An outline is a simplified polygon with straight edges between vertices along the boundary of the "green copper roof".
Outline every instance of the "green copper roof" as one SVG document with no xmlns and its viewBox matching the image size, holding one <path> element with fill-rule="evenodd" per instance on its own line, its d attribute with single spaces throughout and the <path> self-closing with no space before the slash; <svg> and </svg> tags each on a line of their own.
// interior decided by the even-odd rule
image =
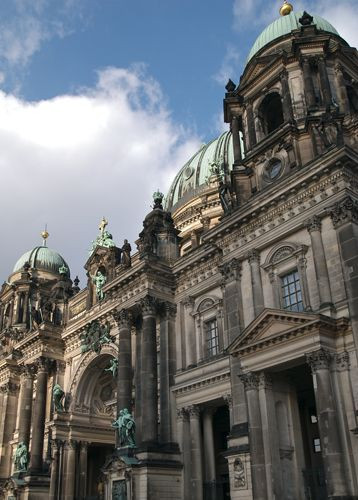
<svg viewBox="0 0 358 500">
<path fill-rule="evenodd" d="M 181 169 L 175 178 L 169 190 L 164 204 L 166 210 L 171 210 L 173 206 L 183 202 L 184 203 L 198 194 L 207 187 L 207 179 L 210 175 L 210 167 L 213 162 L 218 163 L 224 162 L 225 168 L 230 171 L 234 162 L 233 153 L 232 136 L 231 132 L 225 132 L 217 138 L 202 146 L 199 150 Z"/>
<path fill-rule="evenodd" d="M 273 22 L 263 30 L 261 34 L 259 35 L 251 49 L 247 59 L 247 62 L 264 47 L 271 42 L 290 33 L 294 30 L 300 29 L 302 26 L 299 22 L 299 18 L 302 18 L 303 11 L 297 12 L 292 11 L 289 15 L 281 17 Z M 313 15 L 313 22 L 319 30 L 339 35 L 335 28 L 326 20 L 317 15 Z"/>
<path fill-rule="evenodd" d="M 65 261 L 60 254 L 53 250 L 45 246 L 38 246 L 33 249 L 23 254 L 20 258 L 16 263 L 14 267 L 13 272 L 18 271 L 22 269 L 26 262 L 29 262 L 31 268 L 35 268 L 40 270 L 44 270 L 58 274 L 59 274 L 59 267 L 66 266 L 69 270 L 69 267 Z"/>
</svg>

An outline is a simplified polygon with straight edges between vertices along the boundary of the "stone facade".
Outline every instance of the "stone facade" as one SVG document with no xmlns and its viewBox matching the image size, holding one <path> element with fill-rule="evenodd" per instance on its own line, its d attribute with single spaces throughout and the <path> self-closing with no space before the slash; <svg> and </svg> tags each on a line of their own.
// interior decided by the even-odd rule
<svg viewBox="0 0 358 500">
<path fill-rule="evenodd" d="M 305 15 L 300 29 L 270 43 L 249 61 L 238 85 L 229 82 L 224 101 L 224 116 L 231 129 L 234 163 L 179 206 L 163 206 L 161 193 L 156 193 L 153 210 L 146 216 L 137 242 L 138 252 L 125 259 L 101 224 L 98 242 L 84 266 L 88 272 L 88 286 L 81 291 L 64 270 L 55 272 L 39 262 L 15 270 L 0 290 L 0 499 L 97 499 L 250 500 L 358 499 L 358 104 L 358 55 L 337 35 L 317 30 Z M 111 424 L 125 407 L 135 416 L 136 448 L 124 448 Z M 13 462 L 22 442 L 29 452 L 23 468 Z M 58 384 L 65 394 L 57 400 L 51 395 Z"/>
</svg>

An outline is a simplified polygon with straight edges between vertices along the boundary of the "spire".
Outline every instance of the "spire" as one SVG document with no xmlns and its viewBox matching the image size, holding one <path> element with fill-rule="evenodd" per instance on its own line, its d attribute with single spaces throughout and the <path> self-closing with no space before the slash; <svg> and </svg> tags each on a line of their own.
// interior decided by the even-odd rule
<svg viewBox="0 0 358 500">
<path fill-rule="evenodd" d="M 279 11 L 280 15 L 283 16 L 289 15 L 293 10 L 293 5 L 287 2 L 289 1 L 285 0 Z"/>
<path fill-rule="evenodd" d="M 45 230 L 41 232 L 41 235 L 43 239 L 43 246 L 47 247 L 47 241 L 46 241 L 49 235 L 48 231 L 47 230 L 47 224 L 45 224 Z"/>
</svg>

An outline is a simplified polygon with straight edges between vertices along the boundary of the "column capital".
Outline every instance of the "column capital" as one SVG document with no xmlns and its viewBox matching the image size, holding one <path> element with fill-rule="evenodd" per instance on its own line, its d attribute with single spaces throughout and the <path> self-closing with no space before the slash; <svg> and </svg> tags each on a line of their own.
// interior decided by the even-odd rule
<svg viewBox="0 0 358 500">
<path fill-rule="evenodd" d="M 35 365 L 37 369 L 37 373 L 43 372 L 47 372 L 46 373 L 50 370 L 51 364 L 51 360 L 48 358 L 41 356 L 34 361 L 34 365 Z"/>
<path fill-rule="evenodd" d="M 327 209 L 331 217 L 334 228 L 338 228 L 345 223 L 352 222 L 358 224 L 358 202 L 349 196 L 347 196 L 340 201 L 335 204 Z"/>
<path fill-rule="evenodd" d="M 304 224 L 309 233 L 313 232 L 314 231 L 321 231 L 321 226 L 322 226 L 321 222 L 321 218 L 315 215 L 313 216 L 307 220 L 306 220 Z"/>
<path fill-rule="evenodd" d="M 220 265 L 219 266 L 219 270 L 223 277 L 223 281 L 226 283 L 231 281 L 240 279 L 241 275 L 241 270 L 242 266 L 240 260 L 236 258 L 234 258 L 229 261 Z"/>
<path fill-rule="evenodd" d="M 156 315 L 158 302 L 156 298 L 155 298 L 150 295 L 148 295 L 140 299 L 138 303 L 141 309 L 143 317 L 144 316 L 152 316 Z"/>
<path fill-rule="evenodd" d="M 89 442 L 87 441 L 80 441 L 80 445 L 81 451 L 86 452 L 87 452 L 89 444 Z"/>
<path fill-rule="evenodd" d="M 239 375 L 240 380 L 243 382 L 245 391 L 254 390 L 258 390 L 260 381 L 259 374 L 254 372 L 249 372 L 247 373 L 243 373 Z"/>
<path fill-rule="evenodd" d="M 78 441 L 71 439 L 69 439 L 64 441 L 64 446 L 66 450 L 76 450 L 77 444 L 78 446 Z"/>
<path fill-rule="evenodd" d="M 20 371 L 20 378 L 23 379 L 32 379 L 34 378 L 35 370 L 35 366 L 32 364 L 24 364 L 19 367 Z"/>
<path fill-rule="evenodd" d="M 310 366 L 313 373 L 323 369 L 328 369 L 332 359 L 331 353 L 325 349 L 321 348 L 320 350 L 314 351 L 310 353 L 306 353 L 306 361 Z"/>
<path fill-rule="evenodd" d="M 175 318 L 177 311 L 177 305 L 168 301 L 166 301 L 161 304 L 162 312 L 163 316 L 168 319 L 171 318 Z"/>
<path fill-rule="evenodd" d="M 0 392 L 4 394 L 12 395 L 16 395 L 17 394 L 20 387 L 19 385 L 11 381 L 8 381 L 0 387 Z"/>
<path fill-rule="evenodd" d="M 63 443 L 63 441 L 59 439 L 51 439 L 51 444 L 53 452 L 55 453 L 59 452 L 60 449 Z"/>
<path fill-rule="evenodd" d="M 230 393 L 228 393 L 223 395 L 223 398 L 225 402 L 229 408 L 230 409 L 232 409 L 233 405 L 232 394 Z"/>
<path fill-rule="evenodd" d="M 186 409 L 190 418 L 199 418 L 200 416 L 200 409 L 198 405 L 191 405 L 186 408 Z"/>
<path fill-rule="evenodd" d="M 251 249 L 246 253 L 245 257 L 249 262 L 250 264 L 254 262 L 260 263 L 260 253 L 259 251 L 255 249 Z"/>
<path fill-rule="evenodd" d="M 349 369 L 350 367 L 350 357 L 348 352 L 346 351 L 342 351 L 344 352 L 338 353 L 333 355 L 332 364 L 333 369 L 337 371 L 345 371 Z"/>
<path fill-rule="evenodd" d="M 177 419 L 180 420 L 187 420 L 189 415 L 188 416 L 188 412 L 187 408 L 183 407 L 179 407 L 181 408 L 177 408 Z"/>
<path fill-rule="evenodd" d="M 131 324 L 131 316 L 130 312 L 126 309 L 122 309 L 114 311 L 112 315 L 119 329 L 124 328 L 129 328 Z"/>
<path fill-rule="evenodd" d="M 265 372 L 261 372 L 259 378 L 259 388 L 261 389 L 268 390 L 272 390 L 272 386 L 273 380 L 272 382 L 272 377 L 269 373 Z"/>
<path fill-rule="evenodd" d="M 183 299 L 182 303 L 185 307 L 193 309 L 195 302 L 195 298 L 191 296 L 188 296 Z"/>
</svg>

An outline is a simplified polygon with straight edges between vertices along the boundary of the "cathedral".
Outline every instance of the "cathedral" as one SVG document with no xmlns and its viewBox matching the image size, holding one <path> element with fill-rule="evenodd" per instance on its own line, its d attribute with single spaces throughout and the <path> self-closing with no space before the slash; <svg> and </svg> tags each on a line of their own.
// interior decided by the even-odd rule
<svg viewBox="0 0 358 500">
<path fill-rule="evenodd" d="M 126 241 L 117 244 L 104 217 L 86 262 L 87 286 L 81 290 L 77 278 L 72 281 L 68 262 L 47 244 L 48 231 L 42 233 L 43 243 L 20 256 L 0 292 L 0 499 L 29 500 L 349 500 L 358 499 L 358 54 L 325 18 L 295 9 L 285 0 L 275 21 L 264 29 L 250 50 L 239 83 L 229 80 L 223 98 L 224 118 L 229 130 L 205 145 L 181 168 L 167 193 L 154 192 L 152 208 L 139 228 L 135 249 Z"/>
</svg>

